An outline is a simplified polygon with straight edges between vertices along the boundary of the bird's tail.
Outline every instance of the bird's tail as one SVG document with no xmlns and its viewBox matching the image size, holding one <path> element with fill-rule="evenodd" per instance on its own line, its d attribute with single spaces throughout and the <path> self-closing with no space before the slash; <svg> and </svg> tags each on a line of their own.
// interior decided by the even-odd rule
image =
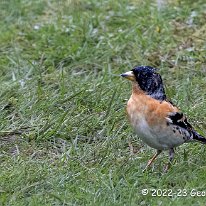
<svg viewBox="0 0 206 206">
<path fill-rule="evenodd" d="M 206 138 L 202 136 L 195 131 L 193 129 L 193 139 L 197 141 L 203 143 L 201 144 L 206 144 Z"/>
</svg>

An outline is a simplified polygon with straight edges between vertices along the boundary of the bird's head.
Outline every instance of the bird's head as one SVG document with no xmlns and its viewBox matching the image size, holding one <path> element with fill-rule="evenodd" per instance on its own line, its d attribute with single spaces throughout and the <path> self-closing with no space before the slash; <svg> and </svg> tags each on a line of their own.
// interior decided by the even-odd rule
<svg viewBox="0 0 206 206">
<path fill-rule="evenodd" d="M 137 66 L 139 67 L 134 67 L 131 71 L 121 74 L 121 76 L 127 79 L 132 81 L 133 83 L 138 85 L 140 89 L 148 95 L 152 96 L 154 98 L 162 101 L 166 99 L 166 97 L 163 84 L 162 79 L 159 73 L 157 73 L 157 69 L 150 66 Z"/>
</svg>

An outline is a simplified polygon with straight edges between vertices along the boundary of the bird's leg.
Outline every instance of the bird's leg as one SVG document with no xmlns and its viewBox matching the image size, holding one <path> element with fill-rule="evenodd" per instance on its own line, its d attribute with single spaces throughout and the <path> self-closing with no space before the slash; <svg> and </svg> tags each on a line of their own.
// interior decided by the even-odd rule
<svg viewBox="0 0 206 206">
<path fill-rule="evenodd" d="M 173 162 L 175 151 L 174 153 L 174 148 L 171 148 L 169 151 L 169 161 L 167 165 L 165 166 L 164 171 L 165 172 L 169 171 L 168 170 L 171 166 L 172 160 Z"/>
<path fill-rule="evenodd" d="M 147 165 L 143 171 L 144 173 L 145 169 L 146 171 L 149 166 L 150 168 L 150 166 L 157 157 L 162 151 L 161 150 L 157 150 L 156 154 L 148 161 Z"/>
</svg>

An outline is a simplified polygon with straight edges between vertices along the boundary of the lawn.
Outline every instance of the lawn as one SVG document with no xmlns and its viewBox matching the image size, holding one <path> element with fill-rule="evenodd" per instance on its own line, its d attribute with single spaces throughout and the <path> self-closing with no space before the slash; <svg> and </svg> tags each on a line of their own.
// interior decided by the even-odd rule
<svg viewBox="0 0 206 206">
<path fill-rule="evenodd" d="M 167 1 L 163 4 L 159 4 L 155 1 L 131 0 L 126 1 L 104 0 L 64 0 L 60 1 L 50 0 L 14 0 L 0 2 L 0 93 L 1 97 L 0 102 L 0 205 L 135 205 L 205 205 L 206 197 L 206 150 L 205 145 L 194 143 L 183 145 L 176 150 L 175 160 L 171 168 L 167 173 L 163 173 L 163 167 L 168 159 L 167 151 L 160 155 L 151 169 L 143 173 L 142 171 L 148 160 L 153 154 L 154 150 L 144 145 L 134 133 L 127 120 L 125 113 L 125 106 L 131 92 L 131 84 L 118 76 L 123 72 L 130 70 L 134 65 L 150 65 L 158 68 L 164 80 L 168 97 L 183 111 L 199 133 L 206 136 L 206 21 L 206 4 L 204 0 L 191 1 L 187 0 L 179 1 Z M 130 141 L 136 151 L 132 154 L 128 146 Z M 142 190 L 147 188 L 148 194 L 142 195 Z"/>
</svg>

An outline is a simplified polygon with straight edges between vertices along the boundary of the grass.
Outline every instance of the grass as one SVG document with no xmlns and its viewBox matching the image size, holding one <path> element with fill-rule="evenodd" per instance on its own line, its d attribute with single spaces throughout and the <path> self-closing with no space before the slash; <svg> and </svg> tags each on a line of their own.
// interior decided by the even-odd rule
<svg viewBox="0 0 206 206">
<path fill-rule="evenodd" d="M 0 106 L 1 111 L 0 122 L 0 163 L 1 167 L 0 176 L 0 205 L 167 205 L 205 205 L 205 197 L 191 197 L 190 192 L 193 188 L 197 191 L 206 191 L 206 179 L 205 146 L 198 144 L 186 144 L 178 148 L 173 166 L 166 174 L 162 172 L 162 167 L 167 161 L 167 154 L 160 155 L 152 170 L 142 173 L 145 164 L 154 151 L 143 144 L 133 132 L 126 119 L 124 107 L 130 95 L 130 84 L 120 78 L 119 74 L 130 69 L 136 65 L 151 65 L 159 68 L 164 80 L 168 97 L 186 113 L 190 121 L 201 134 L 205 134 L 206 107 L 205 83 L 206 79 L 205 42 L 205 9 L 206 5 L 203 0 L 194 1 L 169 1 L 162 7 L 158 9 L 155 1 L 114 1 L 110 0 L 104 1 L 88 0 L 41 1 L 15 0 L 16 1 L 1 1 L 0 28 L 0 93 L 1 97 Z M 140 191 L 145 188 L 149 190 L 158 189 L 166 189 L 175 192 L 185 189 L 188 194 L 184 197 L 153 197 L 151 192 L 144 197 Z M 137 153 L 131 155 L 128 148 L 129 140 L 135 146 Z"/>
</svg>

